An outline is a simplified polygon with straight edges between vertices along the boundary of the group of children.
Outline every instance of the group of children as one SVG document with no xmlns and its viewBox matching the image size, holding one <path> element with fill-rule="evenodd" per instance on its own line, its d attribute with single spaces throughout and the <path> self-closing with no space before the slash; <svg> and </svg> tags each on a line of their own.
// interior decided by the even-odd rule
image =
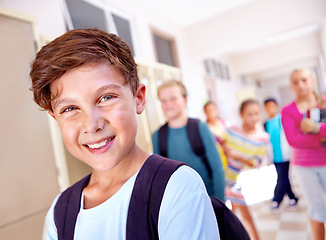
<svg viewBox="0 0 326 240">
<path fill-rule="evenodd" d="M 271 206 L 273 211 L 278 210 L 285 195 L 289 196 L 289 207 L 295 207 L 298 202 L 298 197 L 293 193 L 289 178 L 289 168 L 291 163 L 293 171 L 300 185 L 308 205 L 312 235 L 315 240 L 321 240 L 325 238 L 326 202 L 325 196 L 326 190 L 326 125 L 324 121 L 318 121 L 310 119 L 307 113 L 312 109 L 326 110 L 326 96 L 319 96 L 315 91 L 316 79 L 311 71 L 307 69 L 297 69 L 290 74 L 290 87 L 296 96 L 295 100 L 282 108 L 281 114 L 277 101 L 273 98 L 269 98 L 264 101 L 264 107 L 269 119 L 264 123 L 264 128 L 268 135 L 254 127 L 260 118 L 258 101 L 248 100 L 243 102 L 240 108 L 240 113 L 242 120 L 242 128 L 232 127 L 226 128 L 223 120 L 218 117 L 216 106 L 212 103 L 206 104 L 204 108 L 207 118 L 207 122 L 213 134 L 217 137 L 218 143 L 222 145 L 228 161 L 228 167 L 226 171 L 226 199 L 231 199 L 232 206 L 241 205 L 243 218 L 249 232 L 256 240 L 258 236 L 242 195 L 241 190 L 236 181 L 239 171 L 246 166 L 252 167 L 255 163 L 259 165 L 263 156 L 267 157 L 271 156 L 277 172 L 277 181 Z M 322 119 L 322 114 L 317 110 L 318 118 Z M 268 145 L 272 147 L 272 156 L 270 153 Z M 250 157 L 254 158 L 257 161 L 250 161 Z M 265 145 L 264 150 L 258 149 Z M 240 153 L 240 158 L 236 153 Z"/>
<path fill-rule="evenodd" d="M 77 213 L 72 226 L 72 234 L 69 239 L 136 239 L 138 238 L 125 232 L 137 231 L 136 226 L 128 226 L 130 214 L 129 203 L 134 195 L 134 189 L 139 177 L 149 175 L 143 167 L 154 162 L 158 154 L 187 164 L 177 168 L 168 180 L 161 203 L 154 233 L 150 239 L 220 239 L 219 230 L 214 212 L 209 196 L 214 196 L 224 201 L 228 198 L 232 203 L 232 209 L 239 210 L 243 217 L 245 226 L 252 239 L 260 239 L 237 180 L 240 171 L 247 168 L 256 168 L 272 156 L 270 140 L 281 148 L 273 147 L 274 159 L 279 176 L 272 207 L 277 208 L 287 192 L 294 206 L 298 200 L 292 192 L 288 179 L 289 160 L 283 149 L 283 133 L 280 129 L 282 121 L 286 137 L 294 148 L 295 164 L 303 179 L 310 174 L 321 178 L 321 166 L 325 167 L 326 151 L 320 140 L 325 138 L 326 128 L 323 123 L 318 124 L 308 119 L 301 120 L 303 112 L 317 104 L 316 95 L 308 100 L 299 85 L 308 84 L 294 73 L 291 77 L 291 84 L 298 97 L 296 102 L 284 109 L 281 118 L 277 112 L 269 113 L 270 106 L 277 103 L 273 100 L 267 101 L 265 107 L 271 119 L 265 124 L 268 133 L 257 130 L 256 126 L 260 119 L 260 110 L 258 102 L 254 100 L 247 100 L 241 104 L 240 113 L 243 123 L 241 127 L 228 127 L 218 116 L 218 110 L 212 102 L 204 106 L 208 124 L 189 117 L 187 113 L 187 91 L 179 81 L 166 81 L 158 88 L 158 95 L 167 123 L 152 135 L 154 154 L 147 154 L 134 143 L 137 131 L 137 114 L 141 114 L 145 107 L 145 86 L 138 81 L 137 67 L 130 49 L 121 38 L 98 29 L 70 30 L 43 47 L 37 54 L 30 73 L 35 102 L 52 116 L 57 121 L 65 144 L 70 153 L 91 167 L 93 172 L 83 182 L 81 193 L 73 201 L 63 201 L 70 189 L 55 199 L 46 217 L 42 239 L 68 239 L 66 235 L 61 233 L 61 225 L 71 219 L 69 208 L 77 208 Z M 313 231 L 321 231 L 320 222 L 325 222 L 326 212 L 312 198 L 311 203 L 311 219 Z M 325 190 L 326 180 L 324 185 L 314 182 L 317 186 L 307 194 L 319 194 Z M 67 211 L 57 214 L 58 202 L 64 202 Z M 313 150 L 307 150 L 304 141 L 305 136 L 312 140 L 306 145 Z M 138 207 L 143 208 L 148 202 L 140 200 Z M 314 178 L 310 175 L 307 186 L 312 184 Z M 313 154 L 313 164 L 306 159 Z M 309 164 L 314 166 L 316 170 L 310 171 Z M 300 133 L 300 140 L 296 139 Z M 153 193 L 155 197 L 155 185 Z"/>
</svg>

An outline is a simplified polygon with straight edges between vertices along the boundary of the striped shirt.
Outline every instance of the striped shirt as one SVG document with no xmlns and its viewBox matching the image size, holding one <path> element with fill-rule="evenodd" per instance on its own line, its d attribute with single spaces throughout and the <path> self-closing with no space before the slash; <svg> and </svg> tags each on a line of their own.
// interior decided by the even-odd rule
<svg viewBox="0 0 326 240">
<path fill-rule="evenodd" d="M 227 128 L 227 129 L 223 138 L 226 143 L 231 150 L 239 154 L 243 157 L 257 163 L 254 165 L 259 165 L 263 162 L 270 162 L 272 157 L 271 150 L 271 145 L 269 140 L 269 136 L 266 132 L 262 131 L 257 131 L 256 133 L 248 135 L 244 133 L 242 129 L 235 127 Z M 232 158 L 228 158 L 228 169 L 227 180 L 233 180 L 235 181 L 241 169 L 249 168 L 245 164 Z"/>
</svg>

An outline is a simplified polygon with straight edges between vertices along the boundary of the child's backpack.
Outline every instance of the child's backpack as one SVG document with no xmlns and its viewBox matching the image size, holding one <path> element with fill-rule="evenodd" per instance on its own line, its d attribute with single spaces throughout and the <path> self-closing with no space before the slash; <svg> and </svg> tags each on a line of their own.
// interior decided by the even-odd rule
<svg viewBox="0 0 326 240">
<path fill-rule="evenodd" d="M 205 148 L 202 141 L 199 130 L 199 122 L 201 122 L 197 119 L 192 118 L 188 118 L 188 121 L 186 127 L 188 138 L 192 149 L 195 154 L 201 158 L 207 170 L 209 178 L 213 180 L 212 170 L 210 165 L 207 159 L 206 154 Z M 159 130 L 158 132 L 159 144 L 160 155 L 167 158 L 167 152 L 168 130 L 168 125 L 166 122 Z"/>
<path fill-rule="evenodd" d="M 153 153 L 146 161 L 137 176 L 131 196 L 127 219 L 126 236 L 126 240 L 158 240 L 158 217 L 161 203 L 166 186 L 171 176 L 180 166 L 185 165 L 184 163 L 164 158 Z M 80 208 L 81 195 L 83 190 L 87 185 L 90 178 L 90 174 L 62 193 L 57 202 L 54 209 L 54 219 L 57 230 L 59 240 L 73 240 L 76 221 Z M 218 199 L 211 197 L 212 203 L 218 224 L 220 237 L 223 240 L 250 240 L 249 236 L 245 229 L 237 217 Z"/>
</svg>

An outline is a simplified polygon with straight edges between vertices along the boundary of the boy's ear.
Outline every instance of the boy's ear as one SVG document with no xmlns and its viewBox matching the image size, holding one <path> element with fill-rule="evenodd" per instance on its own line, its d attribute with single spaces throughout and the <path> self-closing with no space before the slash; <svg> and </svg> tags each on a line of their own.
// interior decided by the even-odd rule
<svg viewBox="0 0 326 240">
<path fill-rule="evenodd" d="M 137 114 L 141 114 L 144 111 L 145 107 L 145 102 L 146 104 L 145 98 L 145 94 L 146 88 L 144 84 L 140 84 L 138 88 L 137 89 L 136 94 L 135 98 L 136 96 L 136 106 Z"/>
<path fill-rule="evenodd" d="M 50 116 L 54 118 L 55 121 L 56 119 L 56 118 L 54 114 L 50 109 L 48 112 L 48 113 Z"/>
</svg>

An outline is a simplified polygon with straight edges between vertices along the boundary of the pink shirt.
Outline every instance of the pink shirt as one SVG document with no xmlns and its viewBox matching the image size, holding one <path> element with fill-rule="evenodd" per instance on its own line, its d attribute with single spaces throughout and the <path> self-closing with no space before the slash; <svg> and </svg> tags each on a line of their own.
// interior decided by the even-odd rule
<svg viewBox="0 0 326 240">
<path fill-rule="evenodd" d="M 320 131 L 316 134 L 305 134 L 301 131 L 300 127 L 300 123 L 303 118 L 303 114 L 299 112 L 295 102 L 293 102 L 282 109 L 282 123 L 286 137 L 289 143 L 293 148 L 291 159 L 291 163 L 295 165 L 307 167 L 311 167 L 326 166 L 326 145 L 321 145 L 321 139 L 326 139 L 326 124 L 322 123 L 320 125 Z M 325 96 L 322 97 L 326 100 Z"/>
</svg>

